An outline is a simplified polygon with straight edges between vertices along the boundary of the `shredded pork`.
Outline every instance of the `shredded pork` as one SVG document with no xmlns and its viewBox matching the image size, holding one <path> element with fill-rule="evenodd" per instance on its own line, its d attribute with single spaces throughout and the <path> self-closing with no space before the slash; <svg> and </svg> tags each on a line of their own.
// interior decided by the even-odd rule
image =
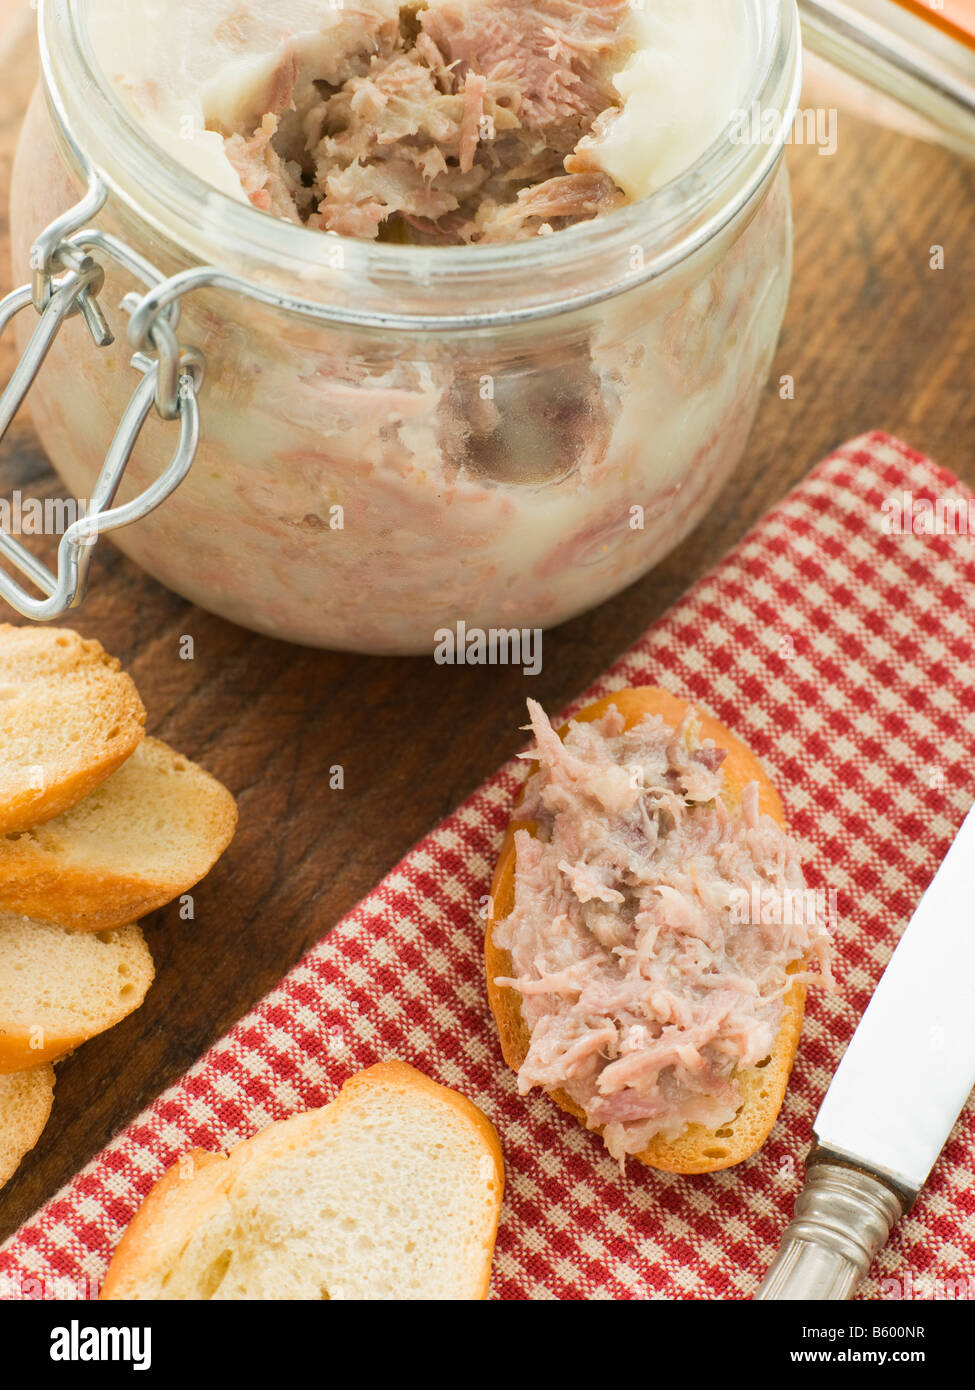
<svg viewBox="0 0 975 1390">
<path fill-rule="evenodd" d="M 582 139 L 614 115 L 620 101 L 611 81 L 634 49 L 628 26 L 629 0 L 450 0 L 433 8 L 403 6 L 396 30 L 374 12 L 349 13 L 360 27 L 341 72 L 303 73 L 293 53 L 286 50 L 268 80 L 262 119 L 255 128 L 223 130 L 228 156 L 250 201 L 264 211 L 326 231 L 357 237 L 439 243 L 511 241 L 559 230 L 614 208 L 626 200 L 609 177 L 584 168 L 575 153 Z"/>
<path fill-rule="evenodd" d="M 789 911 L 788 903 L 809 902 L 796 845 L 769 816 L 759 814 L 758 784 L 751 784 L 733 810 L 723 800 L 722 750 L 701 738 L 691 718 L 675 731 L 654 715 L 628 731 L 615 706 L 597 723 L 571 723 L 563 743 L 536 702 L 528 701 L 530 715 L 539 767 L 529 780 L 518 818 L 536 822 L 536 834 L 518 830 L 514 909 L 494 930 L 495 944 L 511 954 L 514 974 L 497 982 L 519 991 L 532 1042 L 519 1074 L 520 1091 L 562 1089 L 584 1109 L 589 1127 L 602 1127 L 606 1146 L 617 1159 L 642 1151 L 654 1137 L 676 1138 L 691 1121 L 716 1129 L 734 1118 L 740 1101 L 735 1071 L 768 1058 L 781 1023 L 784 996 L 797 978 L 830 983 L 829 934 L 822 914 Z M 742 905 L 756 901 L 756 890 L 784 906 L 752 922 Z M 786 974 L 790 965 L 816 958 L 821 974 Z"/>
</svg>

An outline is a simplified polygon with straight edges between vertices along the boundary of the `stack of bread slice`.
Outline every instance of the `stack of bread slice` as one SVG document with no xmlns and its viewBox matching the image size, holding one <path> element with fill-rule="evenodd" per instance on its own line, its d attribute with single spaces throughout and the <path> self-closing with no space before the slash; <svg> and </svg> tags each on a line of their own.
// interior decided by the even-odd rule
<svg viewBox="0 0 975 1390">
<path fill-rule="evenodd" d="M 136 920 L 184 893 L 206 875 L 233 838 L 237 815 L 235 799 L 219 781 L 160 741 L 145 737 L 146 711 L 132 680 L 98 643 L 68 630 L 0 626 L 0 1187 L 39 1138 L 53 1103 L 53 1062 L 123 1019 L 141 1004 L 154 977 L 153 959 Z"/>
</svg>

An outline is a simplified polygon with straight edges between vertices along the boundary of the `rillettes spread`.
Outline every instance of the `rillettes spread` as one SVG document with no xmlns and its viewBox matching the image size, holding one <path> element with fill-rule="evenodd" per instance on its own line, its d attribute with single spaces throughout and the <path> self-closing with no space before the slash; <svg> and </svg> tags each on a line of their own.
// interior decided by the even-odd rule
<svg viewBox="0 0 975 1390">
<path fill-rule="evenodd" d="M 536 826 L 516 831 L 515 907 L 493 927 L 494 944 L 511 955 L 513 974 L 495 981 L 518 992 L 532 1041 L 519 1073 L 519 1089 L 561 1090 L 580 1107 L 616 1158 L 642 1152 L 655 1137 L 675 1138 L 692 1122 L 714 1129 L 732 1120 L 740 1103 L 736 1069 L 757 1065 L 770 1055 L 782 1019 L 784 995 L 807 974 L 795 966 L 815 957 L 822 973 L 807 978 L 829 980 L 829 933 L 820 913 L 805 911 L 809 901 L 797 847 L 769 815 L 760 814 L 758 783 L 747 786 L 738 804 L 723 795 L 722 750 L 699 734 L 691 714 L 676 731 L 654 714 L 628 729 L 615 705 L 597 721 L 572 723 L 561 741 L 536 701 L 529 702 L 538 768 L 529 779 L 517 817 Z M 772 897 L 784 905 L 753 920 L 749 905 Z"/>
<path fill-rule="evenodd" d="M 236 0 L 198 2 L 180 23 L 155 0 L 96 0 L 91 9 L 92 39 L 102 65 L 140 122 L 174 155 L 221 189 L 281 218 L 350 236 L 439 243 L 508 241 L 551 232 L 649 194 L 685 170 L 718 137 L 745 91 L 751 37 L 747 14 L 734 0 L 441 0 L 346 0 L 268 0 L 255 8 Z"/>
</svg>

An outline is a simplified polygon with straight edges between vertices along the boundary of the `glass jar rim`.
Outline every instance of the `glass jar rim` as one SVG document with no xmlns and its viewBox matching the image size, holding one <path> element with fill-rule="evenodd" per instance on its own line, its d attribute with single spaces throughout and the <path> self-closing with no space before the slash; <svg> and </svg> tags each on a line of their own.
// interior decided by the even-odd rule
<svg viewBox="0 0 975 1390">
<path fill-rule="evenodd" d="M 749 0 L 759 29 L 755 65 L 740 110 L 774 114 L 770 137 L 741 138 L 741 114 L 734 113 L 723 133 L 682 175 L 650 196 L 551 236 L 482 246 L 418 247 L 338 237 L 270 216 L 212 187 L 156 143 L 138 123 L 100 69 L 87 37 L 83 0 L 40 0 L 39 27 L 43 86 L 61 150 L 76 172 L 93 165 L 111 192 L 140 220 L 195 261 L 223 266 L 279 296 L 283 307 L 299 315 L 385 329 L 479 328 L 549 317 L 599 303 L 668 273 L 711 242 L 745 209 L 776 168 L 797 108 L 801 83 L 799 24 L 795 0 Z"/>
</svg>

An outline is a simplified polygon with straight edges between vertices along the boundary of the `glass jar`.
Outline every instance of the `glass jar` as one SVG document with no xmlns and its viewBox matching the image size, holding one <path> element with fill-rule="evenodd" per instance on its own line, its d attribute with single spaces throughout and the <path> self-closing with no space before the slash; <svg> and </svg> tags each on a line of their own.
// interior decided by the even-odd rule
<svg viewBox="0 0 975 1390">
<path fill-rule="evenodd" d="M 279 221 L 204 185 L 141 132 L 98 67 L 85 36 L 85 0 L 42 0 L 42 81 L 23 128 L 12 186 L 14 265 L 27 265 L 37 234 L 82 197 L 93 170 L 103 194 L 94 225 L 132 248 L 163 277 L 210 266 L 179 299 L 179 343 L 197 348 L 206 361 L 197 456 L 169 500 L 115 536 L 123 551 L 163 584 L 196 603 L 247 627 L 299 643 L 374 653 L 430 652 L 439 628 L 545 628 L 605 601 L 653 567 L 698 522 L 742 455 L 784 316 L 791 270 L 791 215 L 782 147 L 799 97 L 798 27 L 793 0 L 743 0 L 755 35 L 752 83 L 741 106 L 776 115 L 771 139 L 722 138 L 682 177 L 653 196 L 575 228 L 512 245 L 433 248 L 358 242 Z M 72 492 L 87 500 L 136 382 L 123 321 L 115 342 L 96 350 L 84 316 L 66 319 L 31 390 L 32 417 L 54 466 Z M 133 498 L 164 473 L 173 450 L 173 424 L 149 411 L 119 494 Z M 146 294 L 147 282 L 95 248 L 106 279 L 97 299 L 108 315 L 127 293 Z"/>
</svg>

